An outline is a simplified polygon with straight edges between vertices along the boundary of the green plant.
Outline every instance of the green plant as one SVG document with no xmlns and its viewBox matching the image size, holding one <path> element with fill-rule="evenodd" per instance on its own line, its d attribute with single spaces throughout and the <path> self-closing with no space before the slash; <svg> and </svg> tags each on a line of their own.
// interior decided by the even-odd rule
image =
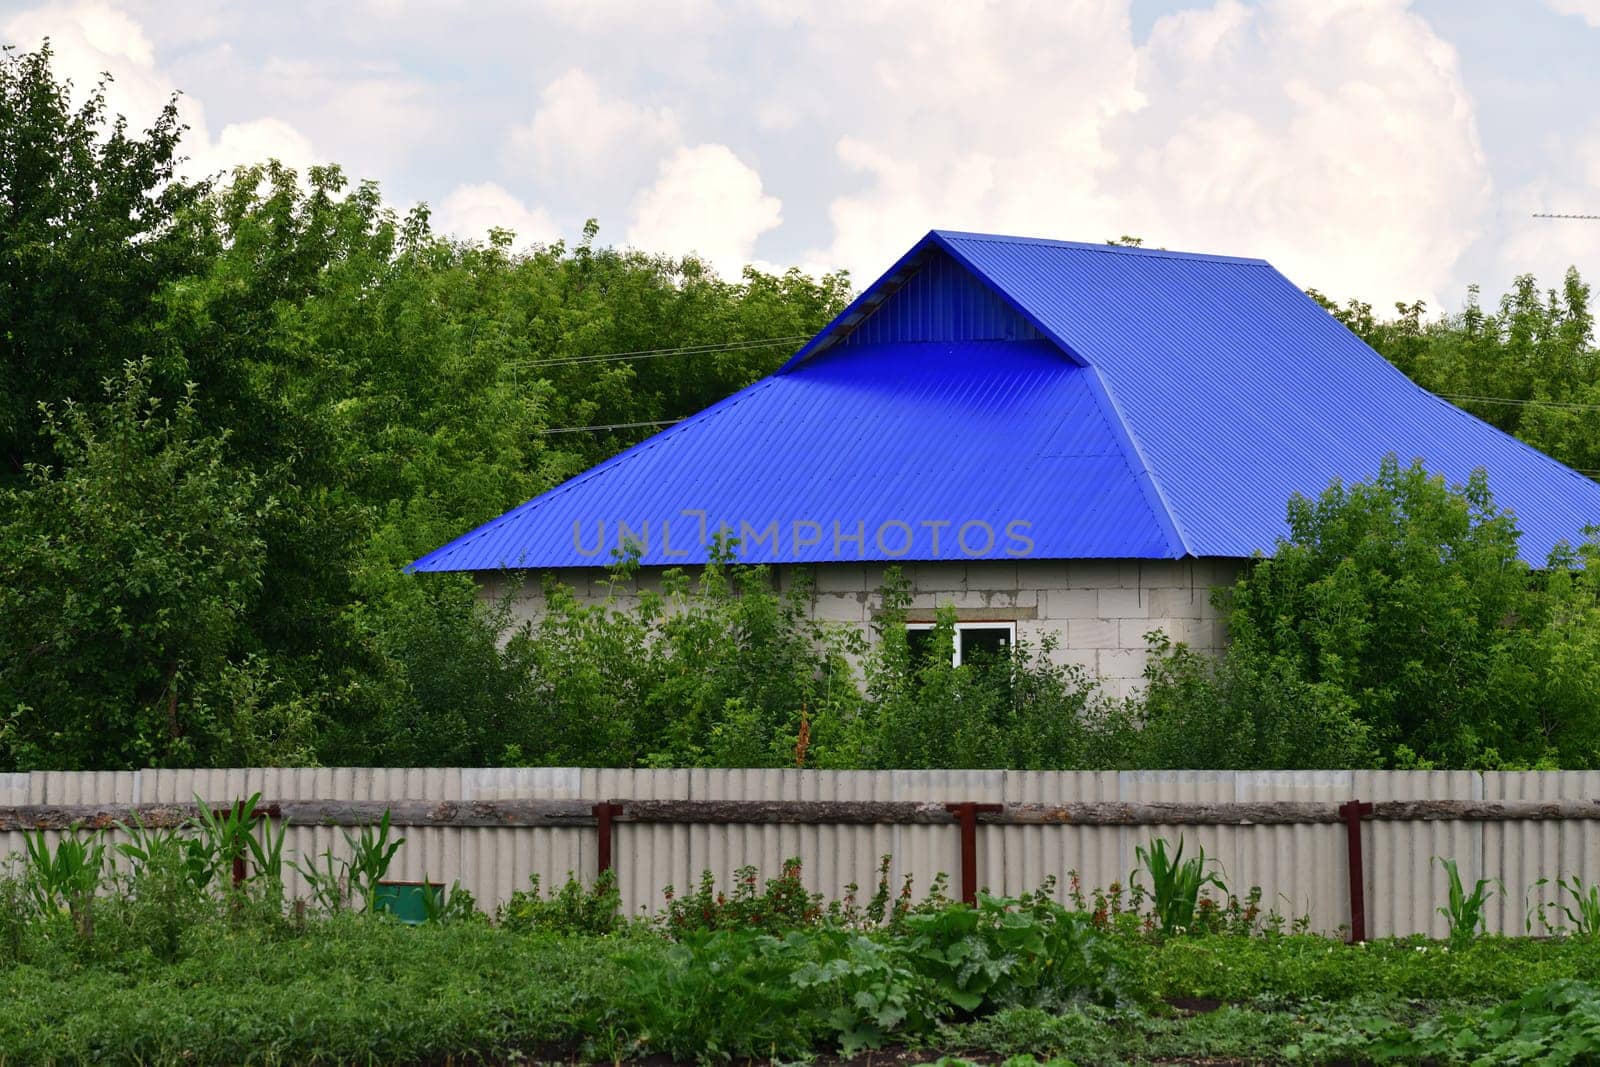
<svg viewBox="0 0 1600 1067">
<path fill-rule="evenodd" d="M 1549 933 L 1564 932 L 1583 938 L 1594 938 L 1600 934 L 1600 883 L 1585 884 L 1577 874 L 1566 877 L 1558 877 L 1555 882 L 1563 898 L 1553 902 L 1540 902 L 1529 914 L 1526 925 L 1531 932 L 1533 915 L 1537 914 L 1542 927 Z M 1565 919 L 1564 929 L 1551 921 L 1548 914 L 1557 910 Z M 1549 879 L 1541 878 L 1534 885 L 1533 890 L 1550 883 Z"/>
<path fill-rule="evenodd" d="M 806 994 L 806 1010 L 818 1027 L 847 1057 L 864 1048 L 878 1048 L 892 1036 L 924 1034 L 948 1010 L 947 1003 L 934 991 L 934 983 L 919 973 L 908 947 L 896 941 L 884 942 L 852 931 L 829 928 L 791 932 L 780 941 L 770 942 L 770 952 L 799 962 L 788 978 L 792 985 Z"/>
<path fill-rule="evenodd" d="M 529 889 L 516 891 L 499 910 L 498 920 L 505 928 L 521 932 L 541 931 L 584 934 L 600 936 L 614 932 L 622 926 L 621 899 L 614 870 L 599 873 L 592 887 L 586 889 L 570 872 L 564 885 L 547 899 L 542 894 L 539 875 L 531 875 Z"/>
<path fill-rule="evenodd" d="M 963 1013 L 1013 1004 L 1056 1006 L 1081 997 L 1107 1002 L 1116 998 L 1120 966 L 1105 937 L 1095 929 L 1088 915 L 1071 912 L 1041 894 L 1012 899 L 980 894 L 977 906 L 951 905 L 906 916 L 904 936 L 911 965 L 931 980 L 938 995 Z"/>
<path fill-rule="evenodd" d="M 222 814 L 214 810 L 197 793 L 193 798 L 197 811 L 196 822 L 205 855 L 211 863 L 213 875 L 220 873 L 234 886 L 241 884 L 249 874 L 244 867 L 255 845 L 253 826 L 257 816 L 256 805 L 262 795 L 258 792 L 245 799 L 236 801 Z"/>
<path fill-rule="evenodd" d="M 1163 933 L 1171 934 L 1194 931 L 1197 910 L 1203 890 L 1209 885 L 1226 894 L 1226 887 L 1220 876 L 1206 870 L 1207 858 L 1203 848 L 1199 849 L 1199 855 L 1183 860 L 1184 841 L 1181 835 L 1176 851 L 1169 856 L 1165 838 L 1154 838 L 1149 846 L 1136 846 L 1136 855 L 1150 883 L 1149 891 L 1155 916 Z M 1137 884 L 1137 870 L 1131 879 Z"/>
<path fill-rule="evenodd" d="M 15 871 L 9 861 L 0 871 L 0 963 L 15 963 L 21 960 L 26 936 L 33 910 L 33 903 L 25 876 Z"/>
<path fill-rule="evenodd" d="M 42 913 L 67 908 L 81 922 L 104 878 L 107 866 L 106 844 L 101 833 L 97 831 L 85 836 L 75 827 L 62 835 L 52 851 L 44 830 L 24 834 L 27 863 L 27 886 L 36 906 Z"/>
<path fill-rule="evenodd" d="M 306 882 L 313 902 L 327 914 L 336 914 L 346 909 L 350 901 L 350 866 L 348 861 L 336 856 L 330 848 L 321 854 L 322 866 L 318 866 L 308 858 L 301 858 L 292 864 Z"/>
<path fill-rule="evenodd" d="M 423 879 L 423 904 L 426 922 L 432 924 L 444 924 L 473 921 L 483 921 L 486 917 L 478 910 L 474 896 L 456 880 L 447 891 L 442 888 L 436 890 L 425 875 Z"/>
<path fill-rule="evenodd" d="M 119 828 L 130 840 L 115 845 L 115 851 L 130 861 L 132 877 L 137 879 L 146 868 L 179 866 L 196 892 L 206 890 L 216 872 L 212 854 L 205 841 L 185 836 L 179 827 L 152 828 L 147 826 L 136 814 L 129 822 L 120 824 Z"/>
<path fill-rule="evenodd" d="M 1469 943 L 1476 937 L 1484 922 L 1484 908 L 1493 895 L 1488 887 L 1499 884 L 1496 880 L 1479 879 L 1470 893 L 1466 892 L 1454 859 L 1433 857 L 1445 870 L 1448 881 L 1447 903 L 1435 910 L 1447 920 L 1451 946 L 1458 947 Z"/>
<path fill-rule="evenodd" d="M 125 890 L 102 910 L 102 933 L 119 926 L 132 943 L 143 946 L 154 959 L 169 963 L 181 958 L 184 937 L 195 927 L 213 917 L 213 901 L 198 881 L 187 845 L 191 843 L 169 833 L 144 833 L 141 847 L 133 849 L 134 866 L 126 878 Z"/>
<path fill-rule="evenodd" d="M 281 908 L 284 896 L 284 849 L 288 828 L 286 819 L 275 822 L 263 818 L 255 821 L 252 832 L 247 841 L 255 872 L 252 880 L 263 902 L 275 910 Z"/>
<path fill-rule="evenodd" d="M 814 992 L 791 981 L 802 960 L 775 938 L 743 930 L 693 930 L 663 953 L 638 946 L 621 957 L 629 977 L 620 991 L 621 1009 L 633 1024 L 631 1031 L 638 1046 L 682 1060 L 704 1061 L 756 1056 L 792 1058 L 809 1052 L 824 1028 L 807 1006 Z"/>
<path fill-rule="evenodd" d="M 359 896 L 366 910 L 372 913 L 376 908 L 376 896 L 378 884 L 385 876 L 395 854 L 404 842 L 403 837 L 390 841 L 391 813 L 386 809 L 376 827 L 363 827 L 359 837 L 353 838 L 347 832 L 343 835 L 352 855 L 348 863 L 347 886 L 352 898 Z"/>
<path fill-rule="evenodd" d="M 828 916 L 819 894 L 809 893 L 801 882 L 801 861 L 792 858 L 785 861 L 778 876 L 769 880 L 758 890 L 758 869 L 751 864 L 736 869 L 731 893 L 718 891 L 711 871 L 705 871 L 696 891 L 680 898 L 670 885 L 663 891 L 667 906 L 662 918 L 664 928 L 675 936 L 694 929 L 734 928 L 778 932 L 814 924 Z"/>
</svg>

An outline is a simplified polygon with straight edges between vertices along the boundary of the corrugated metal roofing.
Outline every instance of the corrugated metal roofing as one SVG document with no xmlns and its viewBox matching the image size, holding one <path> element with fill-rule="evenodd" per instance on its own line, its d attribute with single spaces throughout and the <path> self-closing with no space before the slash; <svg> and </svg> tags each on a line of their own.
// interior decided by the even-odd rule
<svg viewBox="0 0 1600 1067">
<path fill-rule="evenodd" d="M 626 536 L 640 542 L 642 562 L 667 564 L 704 559 L 700 512 L 708 533 L 722 527 L 742 540 L 741 558 L 756 561 L 799 561 L 1171 555 L 1174 550 L 1086 370 L 1063 358 L 1049 341 L 858 345 L 821 355 L 801 372 L 771 376 L 435 552 L 415 565 L 424 570 L 604 564 Z"/>
<path fill-rule="evenodd" d="M 1456 482 L 1485 467 L 1498 502 L 1518 513 L 1524 557 L 1535 562 L 1600 518 L 1600 486 L 1414 385 L 1264 261 L 937 231 L 925 238 L 777 373 L 416 561 L 417 571 L 579 566 L 606 562 L 621 536 L 633 535 L 647 564 L 699 563 L 707 557 L 701 534 L 725 523 L 751 561 L 1241 556 L 1273 547 L 1293 492 L 1316 494 L 1334 478 L 1370 478 L 1385 454 L 1417 459 Z"/>
</svg>

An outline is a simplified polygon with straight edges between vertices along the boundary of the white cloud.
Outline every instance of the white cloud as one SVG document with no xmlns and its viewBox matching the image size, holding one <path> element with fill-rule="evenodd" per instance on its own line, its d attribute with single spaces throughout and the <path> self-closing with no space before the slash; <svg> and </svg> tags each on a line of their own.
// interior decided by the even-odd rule
<svg viewBox="0 0 1600 1067">
<path fill-rule="evenodd" d="M 35 48 L 48 36 L 54 56 L 52 63 L 56 78 L 72 81 L 74 102 L 83 101 L 105 72 L 114 77 L 106 92 L 108 111 L 127 116 L 131 127 L 142 128 L 152 122 L 171 96 L 174 87 L 157 71 L 152 45 L 139 23 L 121 10 L 106 3 L 88 2 L 75 4 L 52 5 L 21 11 L 0 25 L 0 39 L 27 49 Z M 179 102 L 184 119 L 193 125 L 204 120 L 197 103 L 186 98 Z"/>
<path fill-rule="evenodd" d="M 1098 238 L 1109 225 L 1106 199 L 1096 188 L 1096 172 L 1107 162 L 1102 138 L 1108 118 L 1137 106 L 1134 54 L 1125 6 L 1087 1 L 1017 4 L 999 18 L 992 9 L 978 4 L 925 4 L 896 0 L 825 8 L 804 7 L 783 17 L 797 19 L 811 51 L 803 65 L 830 69 L 829 117 L 842 129 L 834 148 L 842 165 L 860 177 L 857 188 L 833 197 L 828 210 L 834 229 L 831 245 L 810 255 L 851 269 L 859 284 L 876 275 L 927 229 L 935 226 Z"/>
<path fill-rule="evenodd" d="M 437 88 L 388 63 L 331 63 L 279 57 L 268 61 L 254 78 L 256 94 L 298 114 L 297 122 L 318 145 L 338 145 L 337 159 L 349 175 L 361 178 L 384 178 L 400 169 L 447 124 Z"/>
<path fill-rule="evenodd" d="M 626 198 L 648 181 L 664 153 L 682 142 L 678 121 L 669 108 L 652 107 L 603 93 L 595 80 L 582 70 L 571 70 L 544 87 L 532 119 L 513 127 L 508 138 L 507 157 L 513 167 L 528 169 L 530 177 L 542 187 L 581 192 L 593 203 Z"/>
<path fill-rule="evenodd" d="M 547 213 L 540 209 L 531 209 L 511 193 L 496 183 L 479 183 L 458 186 L 442 200 L 434 214 L 433 220 L 436 230 L 475 240 L 484 240 L 491 228 L 498 227 L 515 232 L 517 246 L 553 241 L 558 235 L 556 226 Z"/>
<path fill-rule="evenodd" d="M 1549 8 L 1559 14 L 1580 17 L 1592 27 L 1600 28 L 1600 0 L 1546 0 Z"/>
<path fill-rule="evenodd" d="M 216 141 L 203 155 L 193 154 L 195 169 L 208 173 L 228 173 L 235 167 L 275 159 L 303 175 L 310 166 L 326 160 L 316 152 L 309 139 L 284 120 L 269 117 L 246 122 L 229 124 L 223 128 Z"/>
<path fill-rule="evenodd" d="M 1104 188 L 1116 194 L 1124 229 L 1160 244 L 1266 256 L 1299 283 L 1377 303 L 1421 297 L 1435 303 L 1452 281 L 1454 266 L 1486 223 L 1491 182 L 1455 51 L 1398 1 L 1362 0 L 1309 5 L 1280 1 L 1253 6 L 1225 0 L 1210 8 L 1160 19 L 1139 56 L 1138 89 L 1149 105 L 1119 119 L 1107 136 L 1120 158 L 1103 173 Z"/>
<path fill-rule="evenodd" d="M 781 222 L 781 201 L 764 193 L 759 173 L 736 156 L 725 144 L 705 144 L 680 149 L 661 164 L 656 182 L 639 197 L 626 241 L 646 251 L 680 254 L 693 251 L 707 259 L 725 276 L 735 276 L 751 260 L 755 240 Z"/>
<path fill-rule="evenodd" d="M 838 113 L 857 96 L 872 103 L 856 109 L 835 147 L 840 162 L 865 179 L 864 188 L 834 197 L 829 208 L 834 234 L 825 256 L 868 280 L 930 226 L 976 229 L 1095 241 L 1130 232 L 1167 247 L 1267 256 L 1299 283 L 1376 301 L 1438 296 L 1484 220 L 1489 200 L 1488 172 L 1454 51 L 1399 2 L 1351 0 L 1310 5 L 1286 0 L 1249 5 L 1230 0 L 1160 19 L 1144 47 L 1134 47 L 1125 7 L 1087 2 L 1016 7 L 1004 19 L 977 5 L 933 5 L 914 18 L 897 2 L 859 5 L 841 34 L 819 12 L 810 31 L 849 42 L 841 67 L 856 64 L 871 72 L 870 86 L 841 86 Z"/>
<path fill-rule="evenodd" d="M 105 71 L 113 77 L 105 92 L 109 112 L 126 116 L 131 127 L 142 130 L 153 121 L 172 96 L 176 80 L 158 64 L 156 53 L 141 24 L 121 9 L 99 1 L 31 9 L 17 14 L 0 26 L 0 37 L 31 50 L 48 36 L 54 55 L 53 68 L 57 78 L 72 80 L 74 98 L 83 100 Z M 180 169 L 192 178 L 226 171 L 235 166 L 275 158 L 300 170 L 320 159 L 310 140 L 289 122 L 270 116 L 226 125 L 215 140 L 210 134 L 203 104 L 193 94 L 178 97 L 179 119 L 189 127 L 179 148 L 188 158 Z"/>
</svg>

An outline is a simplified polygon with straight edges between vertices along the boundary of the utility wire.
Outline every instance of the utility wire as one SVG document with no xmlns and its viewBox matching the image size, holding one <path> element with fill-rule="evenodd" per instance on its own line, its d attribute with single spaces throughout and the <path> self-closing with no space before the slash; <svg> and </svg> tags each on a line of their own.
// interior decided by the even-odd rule
<svg viewBox="0 0 1600 1067">
<path fill-rule="evenodd" d="M 1455 394 L 1436 394 L 1447 400 L 1527 406 L 1545 406 L 1573 410 L 1600 410 L 1600 404 L 1571 403 Z M 596 432 L 629 429 L 657 427 L 674 425 L 684 419 L 671 419 L 552 428 L 536 431 L 539 436 L 584 432 Z M 1583 474 L 1600 474 L 1600 471 L 1580 470 Z"/>
<path fill-rule="evenodd" d="M 653 427 L 672 425 L 684 420 L 682 419 L 661 420 L 621 423 L 543 429 L 536 433 L 541 436 L 570 433 Z"/>
<path fill-rule="evenodd" d="M 1588 214 L 1537 213 L 1535 213 L 1531 216 L 1535 218 L 1556 219 L 1583 220 L 1600 220 L 1600 215 Z"/>
<path fill-rule="evenodd" d="M 661 358 L 670 356 L 707 354 L 755 350 L 794 344 L 808 340 L 811 335 L 791 335 L 789 336 L 626 352 L 597 354 L 537 360 L 509 361 L 501 366 L 517 369 L 529 369 L 631 360 Z"/>
<path fill-rule="evenodd" d="M 1447 400 L 1477 403 L 1484 403 L 1517 406 L 1547 407 L 1566 410 L 1581 411 L 1600 411 L 1600 403 L 1563 402 L 1543 400 L 1455 394 L 1436 394 Z"/>
</svg>

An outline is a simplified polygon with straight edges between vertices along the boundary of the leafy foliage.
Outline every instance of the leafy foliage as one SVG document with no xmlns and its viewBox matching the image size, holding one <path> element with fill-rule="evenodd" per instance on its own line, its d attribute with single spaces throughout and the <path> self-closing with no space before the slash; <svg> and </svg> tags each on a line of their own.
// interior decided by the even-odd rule
<svg viewBox="0 0 1600 1067">
<path fill-rule="evenodd" d="M 182 130 L 170 103 L 143 133 L 107 115 L 100 90 L 74 110 L 45 50 L 0 55 L 0 185 L 10 206 L 0 239 L 0 352 L 8 382 L 0 423 L 0 768 L 73 768 L 357 762 L 485 764 L 537 729 L 539 710 L 525 645 L 501 646 L 499 619 L 479 608 L 465 578 L 404 576 L 408 560 L 634 442 L 640 430 L 548 435 L 549 428 L 662 421 L 687 415 L 772 370 L 793 346 L 766 340 L 809 335 L 843 305 L 847 279 L 749 273 L 729 283 L 698 262 L 597 247 L 592 226 L 581 243 L 513 251 L 509 232 L 484 245 L 453 243 L 430 232 L 425 206 L 397 218 L 372 183 L 351 183 L 332 166 L 298 175 L 275 163 L 243 168 L 216 184 L 187 184 L 172 175 Z M 609 359 L 606 354 L 722 342 L 734 347 L 666 359 Z"/>
<path fill-rule="evenodd" d="M 24 888 L 34 872 L 0 876 L 0 980 L 9 1010 L 0 1015 L 0 1058 L 18 1062 L 232 1063 L 572 1059 L 616 1061 L 653 1054 L 703 1061 L 807 1057 L 833 1048 L 846 1054 L 895 1043 L 1099 1063 L 1235 1058 L 1262 1061 L 1585 1062 L 1594 1052 L 1593 977 L 1600 955 L 1592 939 L 1474 939 L 1452 945 L 1417 938 L 1352 945 L 1309 936 L 1152 936 L 1137 922 L 1102 923 L 1075 899 L 1071 909 L 1052 902 L 1052 885 L 1014 899 L 981 896 L 976 908 L 950 902 L 936 888 L 917 904 L 842 914 L 806 907 L 792 868 L 767 884 L 782 913 L 749 910 L 763 894 L 749 893 L 739 907 L 772 920 L 765 928 L 617 921 L 614 883 L 521 900 L 491 926 L 459 887 L 418 927 L 405 927 L 381 911 L 285 914 L 271 896 L 199 884 L 170 835 L 146 830 L 138 867 L 101 886 L 92 912 L 67 913 L 56 895 L 41 906 Z M 62 870 L 95 866 L 41 853 L 38 864 Z M 1215 1012 L 1191 1016 L 1182 1005 L 1222 1001 Z M 192 825 L 179 839 L 206 840 Z"/>
<path fill-rule="evenodd" d="M 1531 932 L 1534 918 L 1537 914 L 1541 927 L 1548 933 L 1561 933 L 1583 938 L 1600 937 L 1600 883 L 1584 883 L 1579 874 L 1555 878 L 1559 895 L 1557 901 L 1539 901 L 1529 912 L 1526 928 Z M 1541 878 L 1530 888 L 1534 891 L 1549 883 L 1549 879 Z M 1565 923 L 1560 925 L 1555 917 L 1564 917 Z"/>
<path fill-rule="evenodd" d="M 1297 498 L 1289 506 L 1290 534 L 1217 597 L 1229 624 L 1230 646 L 1219 664 L 1156 641 L 1145 703 L 1146 735 L 1162 766 L 1189 744 L 1196 766 L 1261 767 L 1352 766 L 1514 768 L 1594 765 L 1600 758 L 1600 572 L 1595 542 L 1558 550 L 1540 573 L 1518 559 L 1515 518 L 1496 506 L 1482 473 L 1453 488 L 1418 464 L 1402 468 L 1391 456 L 1370 482 L 1333 485 L 1316 500 Z"/>
<path fill-rule="evenodd" d="M 561 888 L 547 898 L 542 894 L 539 876 L 534 874 L 528 889 L 516 891 L 499 910 L 498 921 L 504 928 L 524 932 L 545 930 L 599 936 L 617 931 L 623 926 L 620 910 L 620 896 L 614 871 L 607 870 L 598 876 L 591 887 L 585 888 L 571 873 Z"/>
<path fill-rule="evenodd" d="M 108 114 L 100 88 L 74 107 L 46 49 L 0 53 L 0 181 L 9 209 L 0 239 L 0 356 L 9 378 L 0 418 L 0 769 L 336 763 L 895 767 L 1590 767 L 1600 760 L 1600 548 L 1574 545 L 1534 573 L 1515 560 L 1516 527 L 1477 478 L 1458 490 L 1391 462 L 1371 481 L 1292 503 L 1290 537 L 1233 589 L 1224 605 L 1235 645 L 1219 663 L 1155 637 L 1144 698 L 1114 701 L 1058 656 L 1054 638 L 1018 643 L 1002 663 L 950 665 L 948 616 L 915 655 L 903 635 L 906 588 L 891 574 L 878 604 L 876 640 L 810 622 L 805 573 L 738 567 L 726 553 L 701 573 L 657 575 L 619 567 L 608 605 L 553 583 L 546 613 L 524 630 L 511 597 L 484 606 L 465 577 L 404 575 L 405 562 L 632 444 L 652 425 L 691 414 L 768 372 L 845 304 L 849 279 L 754 271 L 723 281 L 698 261 L 603 247 L 592 224 L 579 241 L 518 249 L 506 230 L 477 245 L 434 235 L 425 205 L 397 215 L 374 186 L 321 166 L 299 175 L 270 160 L 205 184 L 173 177 L 183 133 L 171 102 L 140 127 Z M 1412 377 L 1581 470 L 1600 470 L 1600 368 L 1588 287 L 1572 272 L 1549 293 L 1525 277 L 1497 304 L 1430 321 L 1418 303 L 1385 320 L 1360 303 L 1331 309 Z"/>
</svg>

